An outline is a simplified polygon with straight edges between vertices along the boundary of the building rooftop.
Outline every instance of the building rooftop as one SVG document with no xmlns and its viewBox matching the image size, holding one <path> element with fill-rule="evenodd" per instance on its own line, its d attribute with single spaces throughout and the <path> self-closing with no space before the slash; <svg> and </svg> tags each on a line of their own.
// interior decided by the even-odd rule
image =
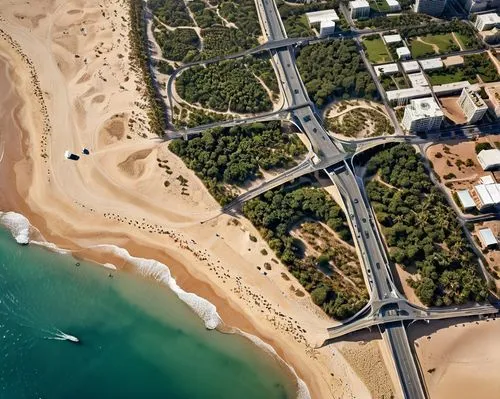
<svg viewBox="0 0 500 399">
<path fill-rule="evenodd" d="M 482 184 L 494 184 L 496 183 L 492 176 L 490 175 L 487 175 L 480 177 L 480 180 Z"/>
<path fill-rule="evenodd" d="M 468 87 L 467 87 L 463 89 L 463 92 L 465 92 L 468 98 L 473 102 L 476 107 L 481 108 L 487 108 L 487 106 L 483 99 L 481 98 L 477 92 L 473 91 Z"/>
<path fill-rule="evenodd" d="M 414 88 L 410 88 L 395 90 L 387 91 L 386 94 L 389 101 L 396 101 L 402 99 L 409 99 L 421 97 L 426 96 L 431 94 L 431 91 L 429 87 L 418 87 Z"/>
<path fill-rule="evenodd" d="M 428 87 L 429 85 L 427 80 L 422 72 L 417 72 L 419 73 L 408 74 L 407 76 L 411 83 L 413 88 L 422 87 Z"/>
<path fill-rule="evenodd" d="M 394 34 L 390 35 L 385 35 L 383 36 L 383 40 L 387 43 L 397 43 L 402 41 L 402 39 L 400 35 L 398 34 Z"/>
<path fill-rule="evenodd" d="M 477 15 L 477 17 L 476 21 L 477 23 L 480 19 L 484 24 L 500 24 L 500 18 L 497 13 L 489 13 L 487 14 L 483 14 Z"/>
<path fill-rule="evenodd" d="M 431 58 L 433 59 L 421 60 L 420 63 L 421 65 L 424 70 L 437 69 L 441 68 L 443 67 L 443 63 L 441 59 L 442 58 Z"/>
<path fill-rule="evenodd" d="M 496 204 L 495 203 L 491 197 L 486 187 L 488 185 L 480 184 L 475 186 L 474 187 L 474 188 L 481 202 L 484 206 L 488 206 Z"/>
<path fill-rule="evenodd" d="M 495 204 L 499 204 L 500 202 L 500 184 L 486 184 L 485 186 L 492 200 Z"/>
<path fill-rule="evenodd" d="M 498 149 L 489 149 L 487 150 L 483 150 L 478 153 L 477 156 L 479 162 L 483 168 L 483 169 L 487 169 L 493 167 L 497 165 L 500 165 L 500 150 Z"/>
<path fill-rule="evenodd" d="M 412 72 L 419 71 L 420 69 L 420 67 L 417 61 L 407 61 L 401 63 L 405 72 Z"/>
<path fill-rule="evenodd" d="M 448 83 L 446 84 L 433 86 L 433 90 L 436 95 L 440 95 L 443 94 L 443 95 L 456 91 L 458 91 L 466 87 L 470 87 L 472 89 L 477 87 L 476 85 L 472 85 L 467 81 L 462 81 L 458 82 Z"/>
<path fill-rule="evenodd" d="M 389 63 L 391 64 L 387 64 L 374 66 L 377 76 L 383 75 L 384 74 L 388 74 L 395 73 L 399 72 L 398 65 L 395 63 Z"/>
<path fill-rule="evenodd" d="M 404 46 L 396 49 L 396 54 L 397 52 L 398 57 L 406 56 L 410 56 L 411 54 L 410 50 L 405 46 Z"/>
<path fill-rule="evenodd" d="M 400 6 L 399 2 L 396 0 L 386 0 L 387 5 L 390 7 L 395 7 Z"/>
<path fill-rule="evenodd" d="M 498 242 L 496 238 L 491 229 L 487 228 L 482 229 L 478 230 L 478 233 L 482 242 L 483 242 L 485 246 L 492 246 L 497 245 Z"/>
<path fill-rule="evenodd" d="M 485 90 L 489 98 L 489 99 L 494 107 L 500 105 L 500 88 L 499 86 L 495 86 L 493 87 L 486 87 Z"/>
<path fill-rule="evenodd" d="M 369 8 L 370 6 L 367 0 L 354 0 L 354 1 L 350 1 L 349 4 L 350 8 L 364 8 L 368 7 Z"/>
<path fill-rule="evenodd" d="M 467 209 L 475 207 L 476 205 L 473 199 L 468 190 L 459 190 L 461 191 L 457 191 L 457 195 L 464 209 Z"/>
<path fill-rule="evenodd" d="M 423 118 L 445 116 L 439 105 L 434 99 L 433 97 L 428 97 L 426 98 L 416 99 L 412 99 L 410 103 L 407 107 L 410 107 L 413 113 L 414 119 Z"/>
<path fill-rule="evenodd" d="M 333 9 L 327 9 L 329 10 L 324 10 L 307 13 L 306 12 L 306 16 L 310 24 L 326 22 L 337 22 L 340 20 L 335 10 Z"/>
</svg>

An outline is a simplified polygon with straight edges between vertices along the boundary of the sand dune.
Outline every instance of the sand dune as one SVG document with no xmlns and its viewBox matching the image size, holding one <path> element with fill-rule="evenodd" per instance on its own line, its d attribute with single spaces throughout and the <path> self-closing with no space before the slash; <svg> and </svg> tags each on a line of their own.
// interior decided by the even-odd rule
<svg viewBox="0 0 500 399">
<path fill-rule="evenodd" d="M 45 238 L 63 248 L 76 251 L 82 256 L 103 263 L 113 263 L 119 268 L 126 268 L 126 262 L 96 249 L 96 244 L 109 244 L 124 247 L 135 257 L 154 258 L 168 265 L 180 286 L 213 302 L 225 323 L 255 335 L 272 345 L 306 383 L 315 398 L 367 397 L 370 390 L 378 392 L 373 386 L 366 387 L 362 381 L 342 356 L 334 356 L 335 346 L 318 349 L 312 348 L 326 337 L 326 328 L 334 324 L 312 302 L 308 296 L 298 298 L 295 291 L 301 286 L 278 261 L 273 261 L 272 251 L 261 238 L 255 243 L 248 238 L 250 234 L 258 237 L 258 233 L 247 220 L 220 214 L 219 207 L 196 176 L 175 156 L 168 151 L 167 144 L 153 140 L 149 132 L 144 86 L 137 69 L 130 65 L 126 0 L 40 0 L 10 2 L 2 6 L 0 22 L 0 54 L 9 66 L 9 79 L 0 81 L 6 87 L 15 86 L 15 93 L 7 91 L 13 100 L 4 101 L 4 117 L 0 121 L 0 138 L 6 154 L 0 164 L 0 209 L 21 212 L 40 230 Z M 83 147 L 90 149 L 90 155 L 82 155 L 78 162 L 68 161 L 62 156 L 66 149 L 80 154 Z M 258 270 L 266 261 L 272 265 L 266 277 Z M 362 355 L 356 359 L 358 373 L 367 373 L 367 368 L 359 365 Z M 364 348 L 354 348 L 362 354 Z"/>
</svg>

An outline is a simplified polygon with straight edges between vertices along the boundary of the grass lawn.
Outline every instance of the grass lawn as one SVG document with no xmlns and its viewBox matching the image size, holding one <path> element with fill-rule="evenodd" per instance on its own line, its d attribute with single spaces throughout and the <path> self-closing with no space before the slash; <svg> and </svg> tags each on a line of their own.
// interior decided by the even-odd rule
<svg viewBox="0 0 500 399">
<path fill-rule="evenodd" d="M 455 32 L 455 35 L 461 47 L 465 50 L 470 49 L 471 47 L 466 45 L 467 41 L 468 43 L 468 38 L 465 36 L 459 33 Z"/>
<path fill-rule="evenodd" d="M 374 0 L 370 1 L 370 8 L 376 12 L 389 12 L 390 10 L 390 8 L 385 0 Z"/>
<path fill-rule="evenodd" d="M 435 52 L 432 46 L 424 43 L 416 39 L 415 39 L 411 42 L 410 46 L 410 50 L 413 58 L 417 58 L 421 57 L 435 54 Z"/>
<path fill-rule="evenodd" d="M 439 52 L 442 53 L 450 52 L 454 46 L 457 47 L 457 45 L 451 33 L 446 33 L 448 34 L 428 35 L 423 37 L 422 40 L 428 43 L 437 45 L 439 48 Z"/>
<path fill-rule="evenodd" d="M 381 38 L 370 40 L 364 40 L 363 43 L 365 45 L 368 57 L 369 60 L 373 63 L 381 63 L 388 62 L 392 61 L 392 60 L 384 43 Z"/>
<path fill-rule="evenodd" d="M 500 77 L 495 67 L 486 53 L 464 57 L 464 65 L 458 66 L 452 66 L 442 69 L 431 71 L 428 74 L 432 85 L 450 83 L 467 80 L 472 84 L 478 82 L 478 74 L 483 82 L 487 83 L 496 81 L 500 79 Z"/>
<path fill-rule="evenodd" d="M 451 73 L 443 75 L 435 75 L 429 76 L 432 85 L 439 85 L 457 82 L 461 81 L 466 80 L 463 74 L 461 71 L 457 70 L 453 72 L 455 73 Z M 477 82 L 477 79 L 473 81 L 469 80 L 470 83 L 474 83 Z"/>
</svg>

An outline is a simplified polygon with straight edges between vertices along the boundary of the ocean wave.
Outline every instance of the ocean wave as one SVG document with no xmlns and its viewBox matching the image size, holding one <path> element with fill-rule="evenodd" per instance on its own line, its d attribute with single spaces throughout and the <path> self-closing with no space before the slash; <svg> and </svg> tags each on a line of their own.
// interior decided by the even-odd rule
<svg viewBox="0 0 500 399">
<path fill-rule="evenodd" d="M 258 337 L 247 333 L 238 329 L 235 329 L 238 333 L 253 342 L 257 346 L 261 349 L 267 352 L 281 361 L 285 365 L 288 367 L 291 372 L 295 377 L 297 381 L 297 399 L 311 399 L 311 396 L 306 384 L 297 374 L 293 368 L 280 357 L 272 346 L 263 341 Z"/>
<path fill-rule="evenodd" d="M 13 212 L 0 212 L 0 223 L 6 226 L 11 233 L 15 239 L 17 243 L 25 245 L 29 243 L 30 231 L 30 223 L 28 219 L 24 216 L 20 214 Z"/>
<path fill-rule="evenodd" d="M 147 277 L 151 277 L 167 286 L 203 320 L 206 328 L 211 330 L 217 328 L 222 322 L 215 305 L 203 298 L 183 290 L 172 276 L 168 267 L 164 264 L 155 260 L 135 257 L 131 256 L 127 250 L 118 246 L 109 244 L 101 244 L 89 247 L 91 248 L 107 250 L 134 265 L 140 274 Z M 62 254 L 71 254 L 71 251 L 59 248 L 55 244 L 45 241 L 30 241 L 30 232 L 33 227 L 25 216 L 14 212 L 0 212 L 0 224 L 5 225 L 19 244 L 26 244 L 30 243 L 45 247 L 50 250 Z M 311 399 L 310 393 L 304 381 L 298 377 L 294 369 L 279 356 L 272 346 L 266 343 L 259 338 L 238 329 L 234 329 L 241 335 L 252 341 L 255 345 L 269 353 L 288 367 L 297 380 L 297 399 Z M 117 267 L 107 262 L 104 266 L 110 268 L 115 269 Z"/>
<path fill-rule="evenodd" d="M 113 245 L 108 245 L 104 244 L 91 247 L 92 248 L 100 248 L 108 250 L 114 254 L 128 261 L 136 267 L 139 273 L 145 276 L 150 277 L 166 285 L 184 302 L 203 320 L 207 329 L 214 329 L 218 327 L 222 320 L 218 314 L 215 305 L 203 298 L 193 293 L 189 293 L 180 288 L 172 276 L 168 267 L 164 264 L 155 260 L 135 257 L 131 256 L 126 249 Z"/>
</svg>

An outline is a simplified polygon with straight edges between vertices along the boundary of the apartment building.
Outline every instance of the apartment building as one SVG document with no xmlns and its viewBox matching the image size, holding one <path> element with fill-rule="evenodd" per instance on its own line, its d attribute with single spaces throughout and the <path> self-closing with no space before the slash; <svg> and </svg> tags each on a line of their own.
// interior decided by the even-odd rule
<svg viewBox="0 0 500 399">
<path fill-rule="evenodd" d="M 464 88 L 458 101 L 457 100 L 458 104 L 464 113 L 467 121 L 467 123 L 474 123 L 478 121 L 483 117 L 486 112 L 488 108 L 484 100 L 480 97 L 478 93 L 473 91 L 468 88 Z"/>
</svg>

